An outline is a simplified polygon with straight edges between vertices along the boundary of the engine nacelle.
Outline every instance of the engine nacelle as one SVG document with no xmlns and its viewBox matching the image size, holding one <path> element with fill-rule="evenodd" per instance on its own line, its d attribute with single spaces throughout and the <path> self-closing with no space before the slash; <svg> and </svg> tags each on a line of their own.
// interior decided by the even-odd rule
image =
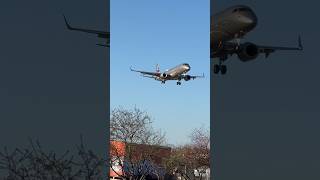
<svg viewBox="0 0 320 180">
<path fill-rule="evenodd" d="M 169 76 L 165 73 L 163 73 L 159 76 L 162 78 L 167 78 Z"/>
<path fill-rule="evenodd" d="M 257 57 L 259 53 L 258 48 L 255 44 L 247 42 L 245 43 L 240 45 L 240 49 L 238 53 L 237 54 L 240 60 L 244 62 L 248 61 L 253 60 Z"/>
<path fill-rule="evenodd" d="M 191 78 L 191 76 L 190 75 L 186 75 L 183 77 L 185 81 L 189 81 Z"/>
</svg>

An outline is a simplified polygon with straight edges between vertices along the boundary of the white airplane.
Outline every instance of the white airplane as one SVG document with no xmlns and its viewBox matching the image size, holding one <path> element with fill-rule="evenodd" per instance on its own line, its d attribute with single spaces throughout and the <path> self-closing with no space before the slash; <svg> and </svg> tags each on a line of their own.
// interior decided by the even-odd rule
<svg viewBox="0 0 320 180">
<path fill-rule="evenodd" d="M 131 68 L 129 69 L 132 71 L 141 73 L 143 76 L 144 77 L 152 78 L 159 81 L 163 84 L 168 80 L 177 80 L 177 85 L 181 85 L 181 80 L 189 81 L 189 80 L 197 78 L 204 78 L 204 74 L 201 76 L 194 76 L 185 74 L 191 69 L 191 68 L 189 64 L 185 63 L 178 65 L 175 67 L 165 71 L 162 73 L 161 74 L 158 64 L 156 67 L 156 71 L 154 72 L 149 72 L 145 71 L 135 70 Z"/>
</svg>

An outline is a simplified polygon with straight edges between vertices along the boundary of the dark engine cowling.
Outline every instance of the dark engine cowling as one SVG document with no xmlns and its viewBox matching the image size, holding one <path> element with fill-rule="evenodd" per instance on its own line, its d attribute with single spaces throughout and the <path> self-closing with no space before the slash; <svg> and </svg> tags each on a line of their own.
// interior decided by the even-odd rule
<svg viewBox="0 0 320 180">
<path fill-rule="evenodd" d="M 253 60 L 257 57 L 259 53 L 258 48 L 255 44 L 247 42 L 245 43 L 241 45 L 240 44 L 240 49 L 238 53 L 237 54 L 240 60 L 244 62 L 248 61 Z"/>
<path fill-rule="evenodd" d="M 191 76 L 189 75 L 185 75 L 184 78 L 185 81 L 189 81 L 191 78 Z"/>
<path fill-rule="evenodd" d="M 167 78 L 169 76 L 165 73 L 162 73 L 161 76 L 163 78 Z"/>
</svg>

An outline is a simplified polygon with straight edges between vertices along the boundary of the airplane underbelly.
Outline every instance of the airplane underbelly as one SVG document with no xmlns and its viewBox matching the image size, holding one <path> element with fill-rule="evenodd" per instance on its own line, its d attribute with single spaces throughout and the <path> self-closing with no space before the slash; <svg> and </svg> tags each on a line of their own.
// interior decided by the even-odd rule
<svg viewBox="0 0 320 180">
<path fill-rule="evenodd" d="M 212 32 L 211 30 L 211 38 L 212 42 L 219 43 L 217 42 L 224 41 L 229 41 L 235 38 L 235 36 L 237 33 L 238 35 L 241 30 L 241 28 L 235 23 L 230 22 L 226 24 L 223 25 L 225 26 L 216 26 L 216 28 L 213 28 Z"/>
<path fill-rule="evenodd" d="M 223 42 L 227 41 L 232 40 L 233 36 L 229 33 L 227 33 L 223 31 L 214 31 L 211 35 L 211 44 L 213 45 L 217 45 L 221 42 Z"/>
<path fill-rule="evenodd" d="M 222 48 L 222 43 L 230 41 L 236 38 L 238 34 L 238 37 L 244 36 L 246 33 L 245 31 L 242 31 L 242 27 L 238 24 L 235 21 L 234 23 L 230 22 L 229 22 L 220 27 L 216 27 L 211 33 L 211 40 L 210 45 L 211 53 L 214 56 L 218 54 Z"/>
<path fill-rule="evenodd" d="M 232 40 L 234 36 L 229 34 L 230 33 L 227 33 L 219 31 L 220 32 L 215 32 L 211 34 L 211 41 L 210 45 L 211 53 L 215 54 L 219 52 L 219 51 L 222 47 L 222 43 L 225 42 Z"/>
</svg>

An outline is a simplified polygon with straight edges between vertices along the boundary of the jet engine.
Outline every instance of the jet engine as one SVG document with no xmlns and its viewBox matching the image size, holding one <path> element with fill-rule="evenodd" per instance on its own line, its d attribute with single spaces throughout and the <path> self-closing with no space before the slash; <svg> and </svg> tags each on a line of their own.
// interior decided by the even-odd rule
<svg viewBox="0 0 320 180">
<path fill-rule="evenodd" d="M 191 78 L 191 76 L 190 75 L 186 75 L 183 77 L 185 81 L 189 81 Z"/>
<path fill-rule="evenodd" d="M 167 78 L 169 76 L 165 73 L 163 73 L 159 76 L 162 78 Z"/>
<path fill-rule="evenodd" d="M 244 62 L 248 61 L 253 60 L 257 57 L 259 53 L 258 48 L 255 44 L 247 42 L 245 43 L 240 45 L 240 48 L 238 53 L 237 54 L 240 60 Z"/>
</svg>

